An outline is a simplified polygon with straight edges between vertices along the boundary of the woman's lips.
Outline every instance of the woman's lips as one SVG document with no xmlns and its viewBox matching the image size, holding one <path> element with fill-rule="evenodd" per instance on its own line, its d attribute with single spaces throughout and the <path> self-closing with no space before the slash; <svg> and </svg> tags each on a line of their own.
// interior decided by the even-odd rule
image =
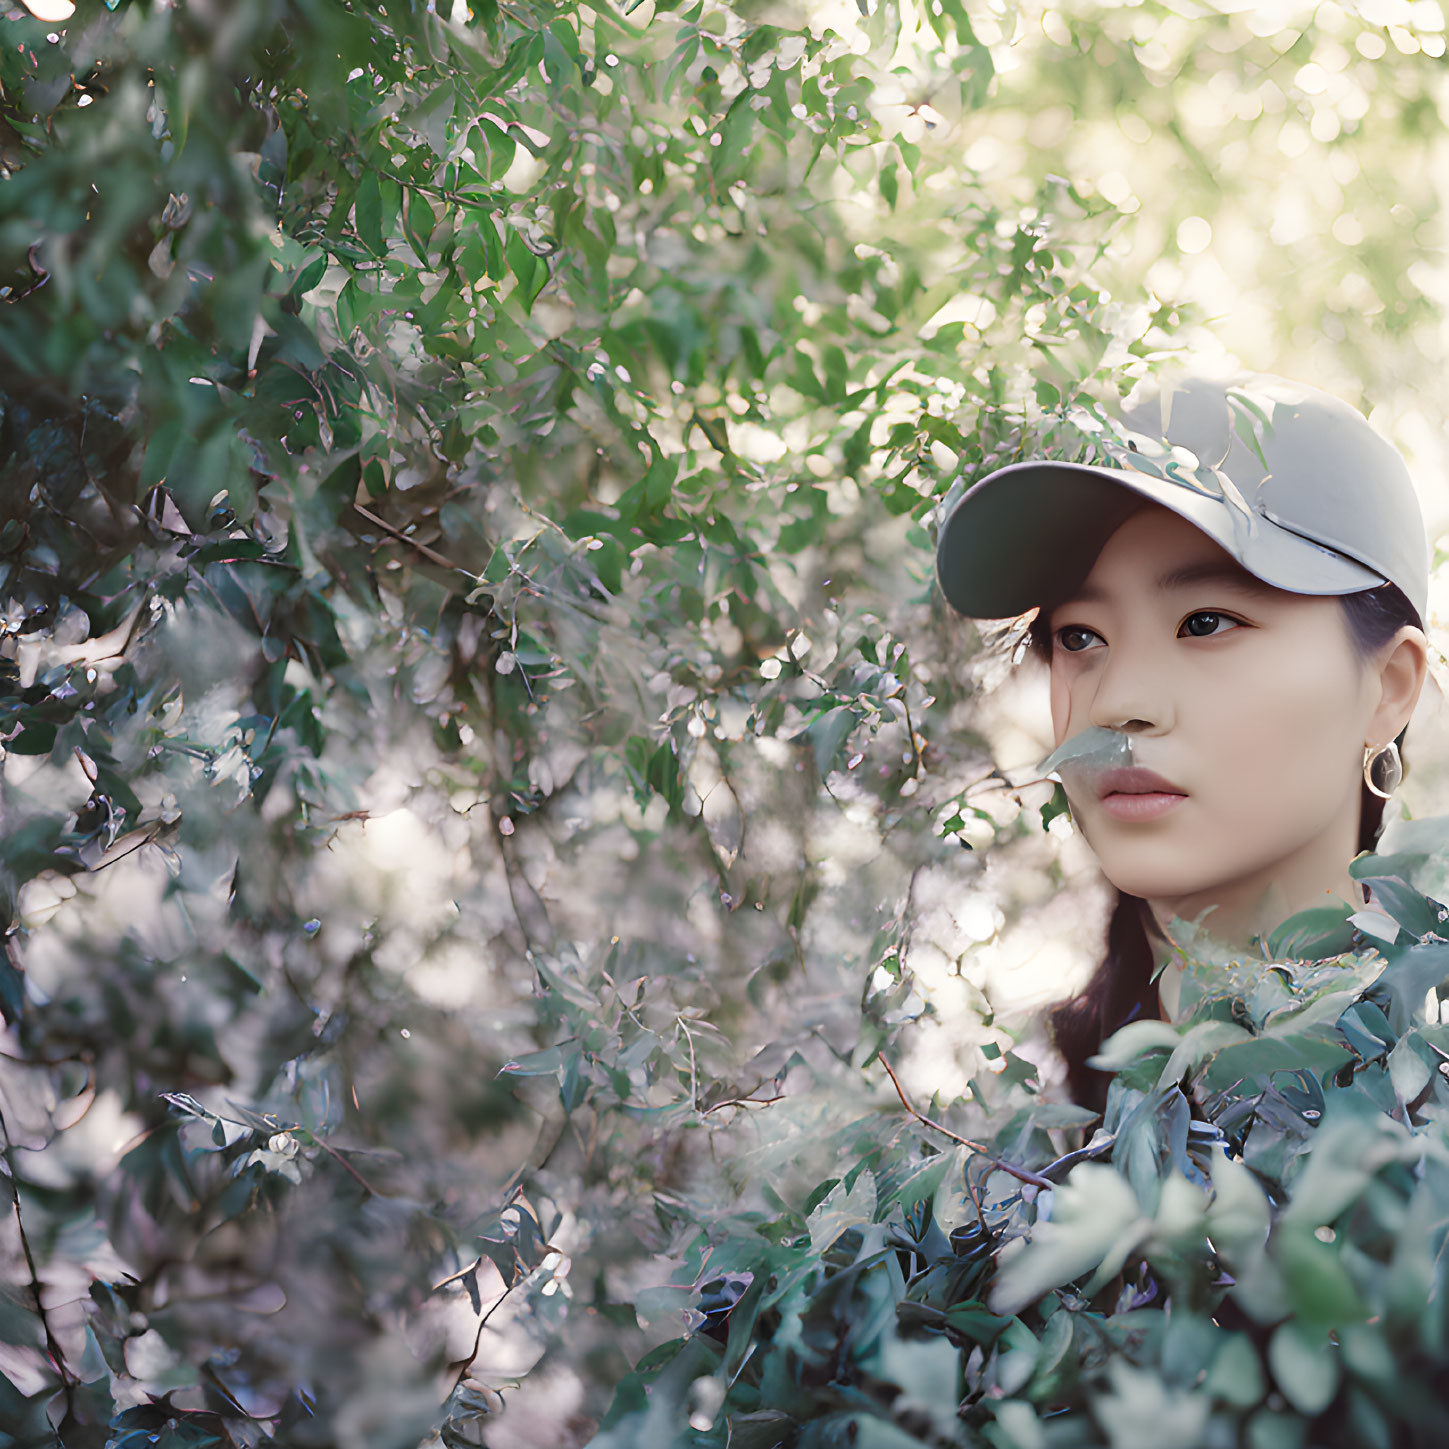
<svg viewBox="0 0 1449 1449">
<path fill-rule="evenodd" d="M 1138 822 L 1156 819 L 1175 808 L 1186 796 L 1184 791 L 1153 771 L 1138 767 L 1112 769 L 1104 773 L 1096 784 L 1102 808 L 1116 819 L 1128 822 Z"/>
</svg>

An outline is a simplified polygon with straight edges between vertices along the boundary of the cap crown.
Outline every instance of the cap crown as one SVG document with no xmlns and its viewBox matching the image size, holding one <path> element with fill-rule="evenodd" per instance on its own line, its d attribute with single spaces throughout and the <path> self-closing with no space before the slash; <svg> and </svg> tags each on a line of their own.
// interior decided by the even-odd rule
<svg viewBox="0 0 1449 1449">
<path fill-rule="evenodd" d="M 1401 589 L 1422 615 L 1427 604 L 1428 549 L 1418 499 L 1403 458 L 1354 408 L 1325 392 L 1281 379 L 1255 375 L 1227 384 L 1196 378 L 1169 384 L 1126 407 L 1123 420 L 1130 430 L 1168 452 L 1183 448 L 1195 456 L 1200 468 L 1228 483 L 1225 502 L 1235 507 L 1234 491 L 1255 517 L 1359 562 Z M 1123 456 L 1123 466 L 1139 468 L 1150 460 L 1146 448 L 1135 457 Z"/>
</svg>

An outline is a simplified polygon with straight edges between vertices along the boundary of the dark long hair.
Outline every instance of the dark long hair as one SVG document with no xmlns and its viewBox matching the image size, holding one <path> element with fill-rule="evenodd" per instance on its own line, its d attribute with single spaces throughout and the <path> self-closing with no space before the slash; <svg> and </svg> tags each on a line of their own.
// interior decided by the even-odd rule
<svg viewBox="0 0 1449 1449">
<path fill-rule="evenodd" d="M 1109 1078 L 1086 1064 L 1106 1037 L 1135 1018 L 1160 1016 L 1157 988 L 1153 978 L 1155 963 L 1151 917 L 1146 901 L 1118 890 L 1107 929 L 1105 957 L 1083 991 L 1052 1010 L 1048 1023 L 1056 1048 L 1065 1061 L 1069 1091 L 1077 1102 L 1101 1111 Z M 1404 626 L 1422 627 L 1422 619 L 1404 594 L 1394 585 L 1386 585 L 1340 597 L 1352 644 L 1361 659 L 1368 660 Z M 1385 801 L 1362 787 L 1358 850 L 1374 848 L 1382 829 Z M 1033 652 L 1049 660 L 1052 639 L 1043 614 L 1032 627 Z M 1402 749 L 1403 731 L 1397 741 Z"/>
</svg>

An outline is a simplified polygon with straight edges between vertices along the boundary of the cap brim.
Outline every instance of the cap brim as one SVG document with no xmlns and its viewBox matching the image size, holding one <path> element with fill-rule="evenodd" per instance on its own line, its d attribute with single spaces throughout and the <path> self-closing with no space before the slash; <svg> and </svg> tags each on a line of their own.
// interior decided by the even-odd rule
<svg viewBox="0 0 1449 1449">
<path fill-rule="evenodd" d="M 1006 618 L 1060 602 L 1082 583 L 1106 540 L 1145 500 L 1162 505 L 1201 529 L 1258 579 L 1291 592 L 1335 596 L 1381 585 L 1383 577 L 1369 568 L 1228 501 L 1150 474 L 1093 465 L 1033 460 L 1011 465 L 986 476 L 959 499 L 941 528 L 937 553 L 938 578 L 947 601 L 968 617 Z"/>
</svg>

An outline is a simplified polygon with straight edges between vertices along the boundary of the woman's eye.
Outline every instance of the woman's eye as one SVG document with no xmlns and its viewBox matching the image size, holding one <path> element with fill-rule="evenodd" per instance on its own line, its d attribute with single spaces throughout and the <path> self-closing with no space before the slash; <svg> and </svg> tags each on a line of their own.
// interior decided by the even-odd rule
<svg viewBox="0 0 1449 1449">
<path fill-rule="evenodd" d="M 1081 652 L 1104 642 L 1101 637 L 1093 631 L 1080 626 L 1065 626 L 1057 631 L 1056 640 L 1062 649 L 1068 652 Z"/>
<path fill-rule="evenodd" d="M 1209 637 L 1238 627 L 1239 621 L 1225 614 L 1215 611 L 1198 611 L 1186 617 L 1179 629 L 1179 637 L 1192 637 L 1196 638 Z"/>
</svg>

